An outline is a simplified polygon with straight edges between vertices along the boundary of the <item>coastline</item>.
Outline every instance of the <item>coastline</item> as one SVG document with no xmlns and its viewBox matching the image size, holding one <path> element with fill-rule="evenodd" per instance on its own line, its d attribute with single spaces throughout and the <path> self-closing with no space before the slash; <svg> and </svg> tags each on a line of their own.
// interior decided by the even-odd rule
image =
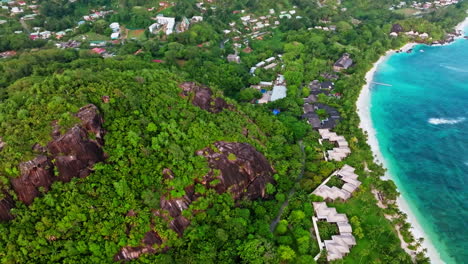
<svg viewBox="0 0 468 264">
<path fill-rule="evenodd" d="M 370 146 L 376 162 L 382 164 L 387 170 L 383 179 L 391 179 L 397 183 L 397 179 L 388 171 L 389 165 L 380 150 L 375 130 L 372 122 L 370 110 L 371 104 L 371 88 L 374 75 L 380 64 L 388 59 L 391 55 L 395 54 L 398 50 L 389 50 L 374 63 L 372 68 L 365 75 L 366 84 L 362 88 L 356 103 L 357 108 L 357 112 L 360 118 L 360 128 L 367 133 L 367 142 Z M 410 203 L 405 198 L 403 192 L 397 199 L 398 208 L 403 212 L 407 214 L 407 220 L 411 225 L 411 231 L 415 239 L 424 238 L 422 245 L 423 248 L 427 249 L 427 255 L 430 259 L 432 263 L 444 263 L 439 252 L 438 252 L 430 238 L 421 225 L 416 216 L 417 212 L 411 209 Z M 464 33 L 464 29 L 468 27 L 468 17 L 454 28 L 455 30 L 462 33 L 462 35 L 456 38 L 463 38 Z M 404 52 L 419 44 L 420 43 L 406 43 L 400 50 Z M 405 245 L 404 240 L 401 245 Z M 408 248 L 404 250 L 408 252 Z"/>
<path fill-rule="evenodd" d="M 370 89 L 374 75 L 378 68 L 378 66 L 392 55 L 396 53 L 397 50 L 391 50 L 386 52 L 386 54 L 380 57 L 378 61 L 374 63 L 372 69 L 366 73 L 365 80 L 366 78 L 366 83 L 363 87 L 356 103 L 358 111 L 357 111 L 360 118 L 360 128 L 366 132 L 368 137 L 367 142 L 370 146 L 376 162 L 382 164 L 387 170 L 383 178 L 395 181 L 395 179 L 388 170 L 389 166 L 380 150 L 376 135 L 376 132 L 373 126 L 370 114 L 370 100 L 371 98 Z M 432 263 L 444 263 L 439 253 L 428 237 L 429 237 L 424 231 L 415 214 L 410 208 L 409 204 L 401 194 L 396 201 L 399 209 L 407 215 L 407 220 L 411 225 L 411 232 L 416 239 L 423 237 L 424 239 L 422 247 L 427 249 L 427 255 L 430 259 Z M 408 43 L 399 50 L 405 51 L 419 44 L 417 43 Z M 404 250 L 408 252 L 408 248 Z M 407 244 L 403 241 L 404 244 Z"/>
</svg>

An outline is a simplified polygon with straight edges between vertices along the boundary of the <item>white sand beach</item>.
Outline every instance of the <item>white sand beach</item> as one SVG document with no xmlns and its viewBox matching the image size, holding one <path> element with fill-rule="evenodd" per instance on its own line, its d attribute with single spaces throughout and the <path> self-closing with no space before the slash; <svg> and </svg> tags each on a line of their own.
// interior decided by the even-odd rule
<svg viewBox="0 0 468 264">
<path fill-rule="evenodd" d="M 458 24 L 455 28 L 456 31 L 460 31 L 464 34 L 466 35 L 468 33 L 464 31 L 466 30 L 464 29 L 468 28 L 468 16 L 464 21 Z"/>
<path fill-rule="evenodd" d="M 396 50 L 390 50 L 376 62 L 374 63 L 372 68 L 366 75 L 366 85 L 364 85 L 356 104 L 357 104 L 358 114 L 360 118 L 360 128 L 367 132 L 368 136 L 368 143 L 373 151 L 376 162 L 381 163 L 385 168 L 389 168 L 380 150 L 376 135 L 376 131 L 374 130 L 370 114 L 370 90 L 372 81 L 375 73 L 380 63 L 384 62 L 387 58 L 396 52 Z M 408 215 L 407 221 L 412 225 L 411 233 L 412 232 L 416 239 L 422 237 L 424 238 L 422 246 L 427 249 L 427 255 L 434 264 L 444 263 L 441 259 L 440 255 L 437 251 L 434 246 L 428 238 L 418 221 L 414 213 L 410 209 L 408 202 L 404 198 L 402 194 L 397 200 L 397 203 L 401 211 L 402 211 Z M 408 43 L 399 50 L 406 51 L 416 45 L 418 43 Z M 386 176 L 383 178 L 394 179 L 387 169 Z"/>
</svg>

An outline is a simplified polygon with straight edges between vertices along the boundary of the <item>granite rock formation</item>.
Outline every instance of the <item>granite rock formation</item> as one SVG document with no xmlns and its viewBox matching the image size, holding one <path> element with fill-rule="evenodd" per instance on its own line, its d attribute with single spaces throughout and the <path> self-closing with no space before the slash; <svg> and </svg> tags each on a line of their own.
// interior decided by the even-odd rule
<svg viewBox="0 0 468 264">
<path fill-rule="evenodd" d="M 182 95 L 185 97 L 192 97 L 192 104 L 203 109 L 212 113 L 219 113 L 224 109 L 228 109 L 232 107 L 232 106 L 228 104 L 225 100 L 219 97 L 213 98 L 213 93 L 211 89 L 205 86 L 200 86 L 193 82 L 184 82 L 178 86 L 183 89 Z"/>
<path fill-rule="evenodd" d="M 19 165 L 20 173 L 19 177 L 11 179 L 11 184 L 19 200 L 27 205 L 31 204 L 35 197 L 39 196 L 42 192 L 47 192 L 54 181 L 68 182 L 75 177 L 86 177 L 91 173 L 93 165 L 98 162 L 104 161 L 105 157 L 102 147 L 104 130 L 102 128 L 103 120 L 96 106 L 90 104 L 81 108 L 76 115 L 81 120 L 81 124 L 72 127 L 65 134 L 61 135 L 55 121 L 52 134 L 53 140 L 45 147 L 36 144 L 32 147 L 34 151 L 42 154 L 31 160 L 24 162 Z M 11 219 L 11 214 L 9 217 L 9 210 L 13 207 L 11 197 L 8 196 L 0 201 L 0 219 L 4 220 Z M 59 175 L 54 175 L 56 170 Z"/>
<path fill-rule="evenodd" d="M 210 173 L 206 175 L 204 181 L 207 187 L 214 188 L 219 194 L 228 191 L 233 194 L 235 199 L 240 199 L 244 197 L 252 200 L 266 197 L 266 184 L 274 182 L 273 177 L 274 170 L 265 157 L 253 147 L 245 143 L 227 142 L 221 141 L 214 144 L 218 151 L 208 148 L 198 151 L 197 154 L 207 158 L 211 169 Z M 213 186 L 209 183 L 219 178 L 219 183 Z M 220 171 L 220 175 L 214 175 L 213 168 Z"/>
<path fill-rule="evenodd" d="M 211 171 L 206 175 L 201 183 L 208 188 L 214 188 L 218 193 L 231 192 L 236 200 L 244 198 L 251 199 L 266 198 L 266 184 L 274 182 L 273 177 L 274 170 L 265 157 L 252 146 L 245 143 L 227 142 L 221 141 L 215 143 L 216 151 L 208 147 L 196 153 L 207 158 Z M 185 229 L 190 225 L 190 221 L 182 215 L 183 211 L 189 208 L 192 202 L 198 199 L 200 195 L 196 193 L 193 184 L 185 189 L 185 195 L 177 198 L 169 198 L 163 195 L 160 199 L 160 209 L 153 212 L 155 217 L 160 217 L 168 222 L 168 227 L 173 230 L 182 238 Z M 162 245 L 163 242 L 158 234 L 154 230 L 147 233 L 142 241 L 142 245 L 135 247 L 124 247 L 114 257 L 114 261 L 126 261 L 138 258 L 142 254 L 150 253 L 154 254 L 160 251 L 154 249 L 154 245 Z M 170 169 L 166 168 L 161 172 L 166 180 L 171 180 L 176 177 Z M 214 169 L 219 170 L 221 175 L 214 176 Z M 219 178 L 220 183 L 213 185 L 210 183 Z M 169 250 L 165 246 L 162 250 Z"/>
</svg>

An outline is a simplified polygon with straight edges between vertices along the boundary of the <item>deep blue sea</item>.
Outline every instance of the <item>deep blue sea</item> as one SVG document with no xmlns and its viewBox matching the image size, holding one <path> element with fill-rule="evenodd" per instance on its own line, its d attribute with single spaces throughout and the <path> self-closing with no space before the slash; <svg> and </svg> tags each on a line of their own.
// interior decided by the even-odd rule
<svg viewBox="0 0 468 264">
<path fill-rule="evenodd" d="M 468 263 L 468 40 L 460 39 L 451 45 L 434 47 L 418 45 L 411 54 L 401 53 L 392 55 L 377 68 L 373 81 L 390 84 L 393 86 L 371 85 L 371 116 L 381 151 L 387 162 L 389 171 L 407 202 L 430 240 L 446 263 Z"/>
</svg>

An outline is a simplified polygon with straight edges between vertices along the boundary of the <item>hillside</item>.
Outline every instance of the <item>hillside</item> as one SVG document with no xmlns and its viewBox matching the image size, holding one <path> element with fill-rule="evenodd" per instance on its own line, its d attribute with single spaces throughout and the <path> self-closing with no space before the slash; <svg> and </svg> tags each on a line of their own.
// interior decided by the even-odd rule
<svg viewBox="0 0 468 264">
<path fill-rule="evenodd" d="M 221 94 L 206 87 L 185 83 L 173 74 L 154 66 L 135 61 L 89 60 L 85 66 L 79 61 L 72 62 L 62 73 L 45 77 L 23 78 L 8 87 L 8 97 L 0 106 L 2 121 L 0 133 L 5 144 L 1 152 L 4 199 L 9 195 L 26 203 L 16 202 L 16 208 L 11 209 L 12 221 L 1 225 L 0 248 L 9 249 L 1 253 L 2 260 L 18 262 L 74 262 L 85 259 L 89 262 L 110 262 L 114 259 L 128 258 L 129 253 L 117 255 L 122 250 L 148 252 L 135 247 L 159 244 L 153 252 L 165 251 L 180 244 L 177 237 L 182 236 L 185 229 L 211 222 L 218 237 L 230 239 L 222 248 L 229 248 L 237 256 L 235 240 L 255 236 L 267 243 L 261 226 L 268 228 L 271 217 L 277 211 L 277 204 L 271 200 L 276 185 L 279 191 L 285 191 L 292 187 L 295 172 L 300 166 L 298 148 L 283 125 L 262 110 L 242 107 L 230 100 L 222 99 Z M 95 121 L 88 132 L 77 141 L 73 129 L 90 128 L 76 113 L 90 104 L 96 106 Z M 69 175 L 67 169 L 76 163 L 59 164 L 64 157 L 73 157 L 91 171 L 82 175 Z M 90 159 L 89 154 L 100 152 L 86 146 L 90 141 L 101 141 L 106 158 Z M 16 169 L 19 163 L 32 160 L 36 163 L 27 171 Z M 191 231 L 188 236 L 201 236 L 202 228 Z M 37 157 L 49 157 L 47 168 Z M 58 144 L 72 144 L 57 151 L 53 147 Z M 260 218 L 252 217 L 259 208 L 264 208 Z M 35 177 L 47 178 L 48 183 L 35 182 Z M 80 63 L 79 69 L 73 69 L 73 63 Z M 232 219 L 224 223 L 219 218 Z M 62 137 L 72 134 L 72 139 Z M 53 172 L 48 174 L 40 170 Z"/>
</svg>

